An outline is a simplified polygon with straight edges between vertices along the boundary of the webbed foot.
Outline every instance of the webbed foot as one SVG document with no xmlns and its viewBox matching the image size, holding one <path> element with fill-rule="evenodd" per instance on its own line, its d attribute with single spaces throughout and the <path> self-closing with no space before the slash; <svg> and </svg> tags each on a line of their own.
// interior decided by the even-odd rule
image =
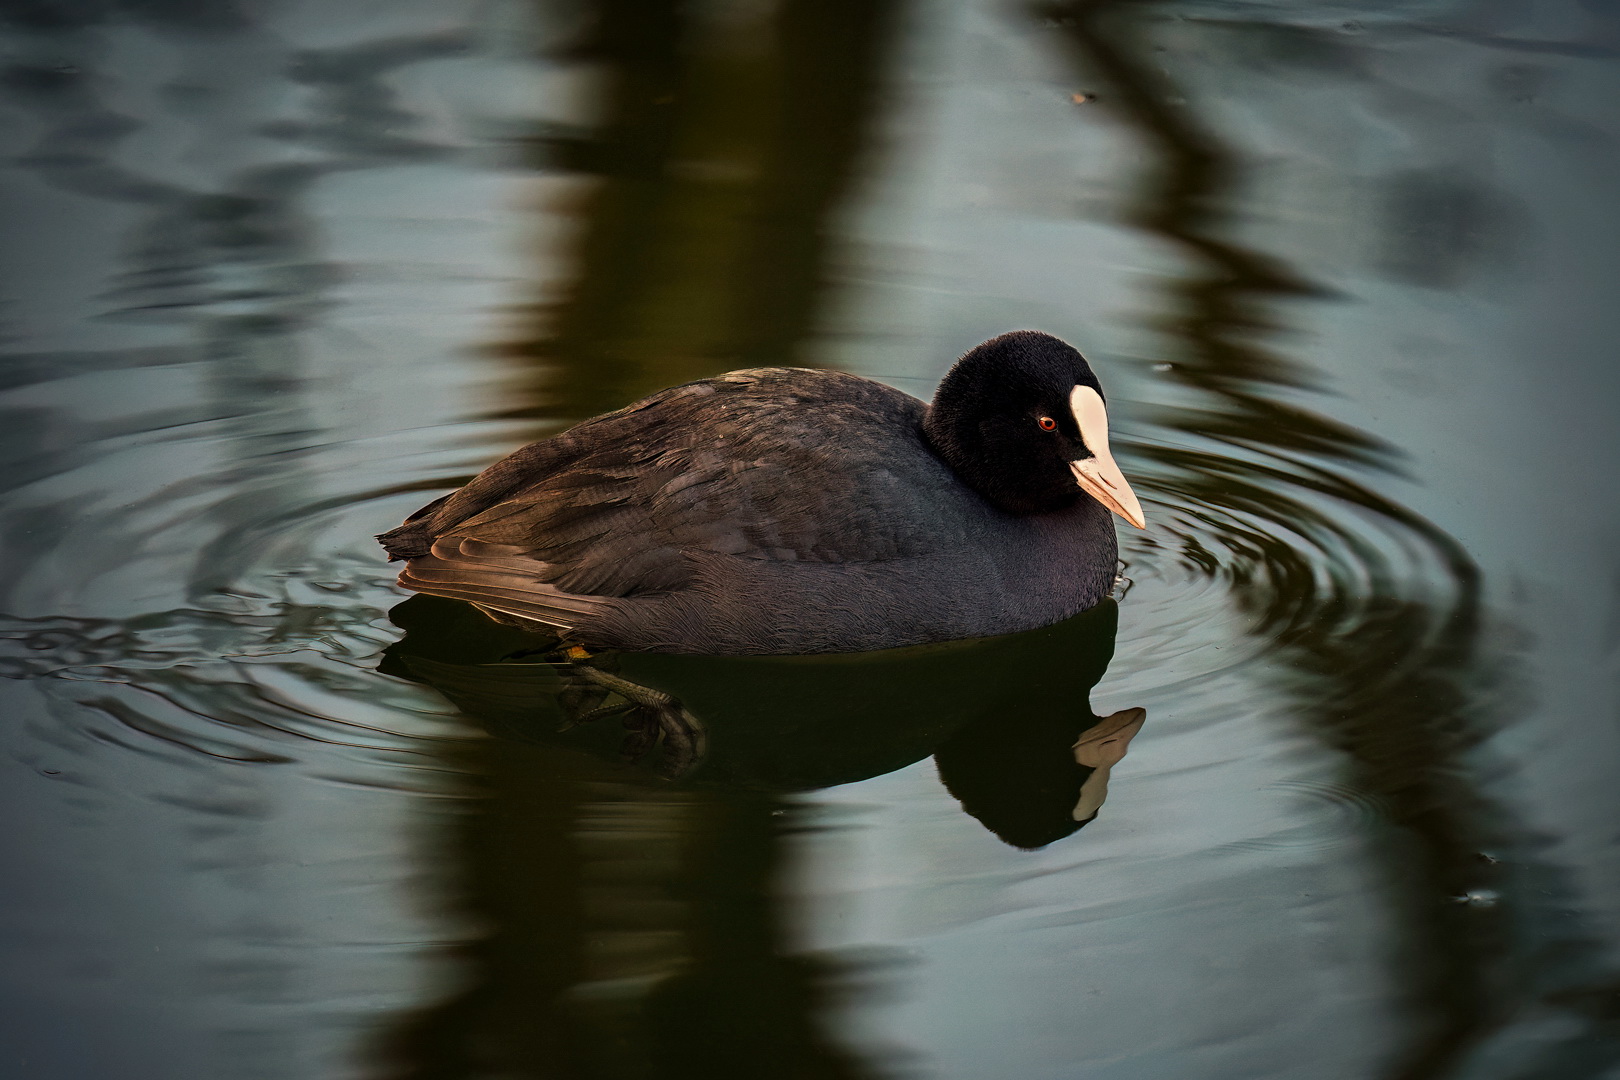
<svg viewBox="0 0 1620 1080">
<path fill-rule="evenodd" d="M 659 772 L 672 779 L 687 773 L 701 761 L 706 751 L 706 733 L 702 724 L 670 695 L 623 678 L 585 661 L 591 654 L 575 646 L 551 655 L 566 665 L 572 677 L 558 698 L 567 716 L 563 730 L 607 716 L 623 715 L 627 734 L 620 752 L 629 761 L 639 761 L 662 742 Z M 622 700 L 605 704 L 610 695 L 615 695 Z"/>
</svg>

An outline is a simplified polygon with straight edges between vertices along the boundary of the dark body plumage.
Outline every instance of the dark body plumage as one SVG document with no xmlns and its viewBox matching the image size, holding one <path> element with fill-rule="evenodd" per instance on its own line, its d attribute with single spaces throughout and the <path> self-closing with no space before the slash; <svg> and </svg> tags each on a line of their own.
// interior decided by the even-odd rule
<svg viewBox="0 0 1620 1080">
<path fill-rule="evenodd" d="M 857 651 L 1017 631 L 1050 624 L 1092 606 L 1109 592 L 1115 577 L 1116 543 L 1109 511 L 1068 482 L 1045 497 L 1045 509 L 1009 511 L 974 489 L 947 463 L 926 403 L 877 382 L 830 370 L 756 368 L 672 388 L 517 451 L 380 538 L 392 558 L 409 560 L 399 580 L 405 588 L 470 601 L 491 612 L 543 624 L 582 644 L 640 651 L 739 654 Z M 1079 354 L 1053 337 L 1019 332 L 1067 351 L 1096 385 Z M 1067 370 L 1052 384 L 1065 391 L 1074 380 Z"/>
</svg>

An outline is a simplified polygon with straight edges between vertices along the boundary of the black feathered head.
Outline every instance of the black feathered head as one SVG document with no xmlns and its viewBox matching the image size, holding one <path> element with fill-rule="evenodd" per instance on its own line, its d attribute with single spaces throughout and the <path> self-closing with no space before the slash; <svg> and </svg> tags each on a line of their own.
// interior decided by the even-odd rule
<svg viewBox="0 0 1620 1080">
<path fill-rule="evenodd" d="M 1087 495 L 1139 528 L 1145 524 L 1139 503 L 1114 462 L 1108 447 L 1106 407 L 1100 384 L 1083 356 L 1066 342 L 1040 331 L 1007 332 L 976 347 L 959 360 L 941 382 L 924 425 L 929 442 L 963 480 L 991 502 L 1014 514 L 1058 510 Z"/>
</svg>

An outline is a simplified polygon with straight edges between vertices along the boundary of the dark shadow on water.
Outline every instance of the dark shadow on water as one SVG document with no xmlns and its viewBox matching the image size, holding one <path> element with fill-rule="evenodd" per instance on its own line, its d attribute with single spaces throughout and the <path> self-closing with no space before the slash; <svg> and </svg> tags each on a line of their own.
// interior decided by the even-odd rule
<svg viewBox="0 0 1620 1080">
<path fill-rule="evenodd" d="M 969 813 L 1009 844 L 1033 849 L 1069 836 L 1093 819 L 1107 780 L 1107 768 L 1079 763 L 1093 732 L 1120 736 L 1112 762 L 1141 723 L 1140 709 L 1113 725 L 1091 714 L 1086 699 L 1112 656 L 1118 609 L 1111 601 L 1054 627 L 1011 636 L 844 656 L 739 658 L 608 653 L 592 658 L 628 680 L 673 695 L 708 728 L 709 755 L 674 783 L 619 759 L 620 733 L 608 718 L 564 729 L 569 664 L 535 661 L 553 642 L 494 623 L 460 602 L 419 595 L 396 607 L 391 617 L 406 633 L 385 655 L 383 671 L 432 685 L 490 733 L 454 764 L 479 787 L 453 846 L 463 862 L 461 912 L 488 930 L 463 950 L 468 986 L 449 1000 L 404 1019 L 387 1049 L 396 1076 L 534 1075 L 716 1077 L 871 1075 L 870 1069 L 835 1044 L 817 1021 L 838 985 L 863 974 L 838 958 L 790 954 L 778 891 L 786 837 L 804 824 L 788 794 L 878 776 L 934 755 L 941 779 Z"/>
</svg>

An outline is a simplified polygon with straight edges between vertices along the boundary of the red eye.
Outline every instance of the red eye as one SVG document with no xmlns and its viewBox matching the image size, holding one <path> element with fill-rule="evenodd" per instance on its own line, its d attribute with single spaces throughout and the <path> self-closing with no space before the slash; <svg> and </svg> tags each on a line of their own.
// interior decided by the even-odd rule
<svg viewBox="0 0 1620 1080">
<path fill-rule="evenodd" d="M 1053 418 L 1044 416 L 1039 418 L 1038 423 L 1043 430 L 1051 431 L 1056 429 L 1057 423 Z"/>
</svg>

